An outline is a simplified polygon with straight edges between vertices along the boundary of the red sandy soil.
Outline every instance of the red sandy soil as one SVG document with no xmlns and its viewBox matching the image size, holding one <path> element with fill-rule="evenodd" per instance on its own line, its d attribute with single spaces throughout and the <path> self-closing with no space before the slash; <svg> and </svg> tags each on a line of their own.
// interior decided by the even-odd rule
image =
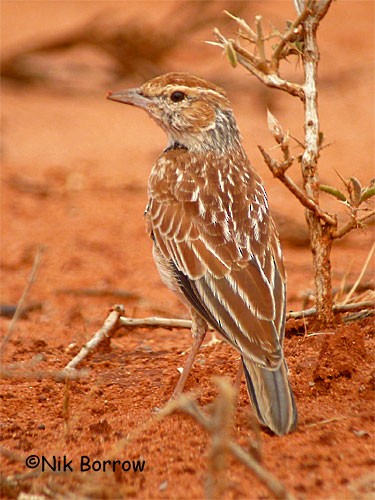
<svg viewBox="0 0 375 500">
<path fill-rule="evenodd" d="M 38 246 L 44 245 L 36 280 L 26 302 L 42 305 L 18 321 L 5 351 L 3 365 L 25 363 L 22 369 L 52 371 L 61 370 L 101 325 L 113 303 L 124 302 L 127 316 L 187 317 L 184 307 L 162 286 L 151 256 L 151 243 L 146 235 L 142 216 L 145 205 L 147 178 L 152 162 L 165 145 L 163 134 L 143 112 L 104 100 L 106 90 L 141 84 L 143 78 L 137 74 L 122 82 L 90 81 L 90 74 L 73 88 L 59 90 L 51 86 L 24 87 L 7 81 L 2 86 L 2 141 L 1 302 L 16 305 L 25 288 Z M 80 365 L 89 370 L 87 377 L 67 384 L 48 378 L 3 377 L 1 389 L 2 498 L 15 497 L 22 491 L 53 497 L 138 498 L 204 498 L 209 464 L 210 438 L 191 417 L 180 413 L 155 421 L 156 410 L 168 402 L 191 342 L 189 330 L 139 329 L 118 331 L 107 346 L 97 350 Z M 292 320 L 288 321 L 285 349 L 300 417 L 297 431 L 283 438 L 259 432 L 262 465 L 276 476 L 297 499 L 374 498 L 374 330 L 372 317 L 348 324 L 339 323 L 329 331 Z M 373 83 L 374 5 L 371 1 L 335 2 L 321 27 L 320 117 L 327 142 L 334 143 L 321 154 L 321 175 L 324 183 L 338 185 L 337 170 L 346 178 L 353 174 L 365 184 L 373 177 L 374 143 Z M 304 225 L 302 208 L 269 173 L 257 150 L 257 144 L 272 146 L 264 117 L 268 105 L 284 126 L 301 138 L 301 110 L 296 99 L 265 90 L 239 67 L 233 71 L 217 50 L 200 42 L 211 38 L 210 25 L 165 60 L 163 70 L 190 70 L 227 87 L 249 155 L 263 177 L 281 233 L 288 272 L 288 310 L 301 310 L 305 292 L 313 289 L 310 249 L 297 239 Z M 3 2 L 2 7 L 2 55 L 30 40 L 39 40 L 79 25 L 106 9 L 142 18 L 170 8 L 170 2 Z M 185 390 L 198 391 L 199 403 L 208 411 L 217 394 L 214 376 L 236 377 L 239 356 L 227 344 L 222 343 L 202 347 Z M 360 273 L 374 238 L 371 228 L 353 233 L 333 248 L 333 284 L 353 283 Z M 245 466 L 229 456 L 222 498 L 272 498 L 271 494 Z M 245 385 L 242 380 L 231 437 L 249 451 L 257 438 Z M 79 472 L 80 457 L 85 455 L 93 460 L 145 460 L 144 472 Z M 37 474 L 27 480 L 25 460 L 28 455 L 65 457 L 73 463 L 74 472 Z M 279 25 L 294 15 L 289 2 L 250 2 L 249 20 L 259 11 Z M 104 57 L 83 51 L 60 56 L 64 65 L 69 58 L 95 60 Z M 345 209 L 324 194 L 323 203 L 345 220 Z M 109 290 L 106 295 L 92 296 L 66 292 L 86 289 Z M 131 292 L 126 299 L 114 295 L 114 288 Z M 5 336 L 11 320 L 2 318 L 1 333 Z M 374 272 L 370 265 L 362 281 L 370 281 Z M 296 68 L 293 61 L 287 71 L 292 75 Z M 10 482 L 9 476 L 18 474 L 23 476 Z M 218 2 L 218 9 L 225 9 L 225 2 Z M 62 71 L 59 62 L 52 71 Z M 291 174 L 298 179 L 297 166 Z"/>
</svg>

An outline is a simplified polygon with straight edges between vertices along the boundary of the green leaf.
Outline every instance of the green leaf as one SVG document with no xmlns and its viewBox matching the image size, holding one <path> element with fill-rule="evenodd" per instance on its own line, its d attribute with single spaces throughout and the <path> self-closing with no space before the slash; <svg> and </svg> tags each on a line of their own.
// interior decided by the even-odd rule
<svg viewBox="0 0 375 500">
<path fill-rule="evenodd" d="M 369 187 L 364 189 L 361 196 L 360 200 L 360 204 L 361 203 L 367 200 L 375 195 L 375 185 Z"/>
<path fill-rule="evenodd" d="M 226 54 L 230 63 L 234 68 L 236 67 L 238 62 L 237 59 L 236 53 L 230 40 L 228 42 L 225 47 Z"/>
<path fill-rule="evenodd" d="M 336 188 L 335 188 L 331 186 L 320 184 L 319 187 L 320 190 L 329 194 L 330 194 L 340 200 L 345 202 L 348 200 L 347 199 L 343 193 Z"/>
</svg>

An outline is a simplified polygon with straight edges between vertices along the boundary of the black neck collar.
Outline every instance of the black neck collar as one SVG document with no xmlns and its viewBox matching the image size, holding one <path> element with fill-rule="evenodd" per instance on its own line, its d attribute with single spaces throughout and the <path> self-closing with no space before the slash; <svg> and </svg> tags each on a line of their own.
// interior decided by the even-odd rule
<svg viewBox="0 0 375 500">
<path fill-rule="evenodd" d="M 175 150 L 177 149 L 188 150 L 188 148 L 184 145 L 178 142 L 174 142 L 173 144 L 165 149 L 164 152 L 165 153 L 169 151 Z"/>
</svg>

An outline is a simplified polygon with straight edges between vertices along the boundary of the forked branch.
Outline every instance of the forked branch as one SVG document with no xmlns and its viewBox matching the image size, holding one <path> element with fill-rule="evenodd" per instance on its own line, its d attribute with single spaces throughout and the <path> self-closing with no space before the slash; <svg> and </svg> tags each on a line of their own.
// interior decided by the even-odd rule
<svg viewBox="0 0 375 500">
<path fill-rule="evenodd" d="M 216 27 L 214 30 L 214 34 L 218 42 L 210 43 L 218 46 L 224 49 L 227 54 L 230 53 L 234 56 L 230 63 L 234 66 L 239 63 L 249 71 L 263 83 L 269 87 L 278 89 L 300 98 L 303 102 L 304 98 L 304 92 L 303 88 L 300 84 L 290 82 L 284 79 L 270 67 L 269 63 L 257 56 L 252 55 L 242 47 L 233 39 L 227 39 Z"/>
<path fill-rule="evenodd" d="M 267 153 L 263 147 L 259 145 L 258 147 L 267 165 L 275 177 L 281 180 L 285 186 L 289 189 L 305 208 L 314 212 L 316 216 L 325 221 L 329 225 L 335 227 L 337 226 L 337 220 L 335 216 L 323 211 L 319 205 L 312 199 L 306 195 L 306 194 L 285 172 L 288 165 L 281 163 L 274 159 Z"/>
</svg>

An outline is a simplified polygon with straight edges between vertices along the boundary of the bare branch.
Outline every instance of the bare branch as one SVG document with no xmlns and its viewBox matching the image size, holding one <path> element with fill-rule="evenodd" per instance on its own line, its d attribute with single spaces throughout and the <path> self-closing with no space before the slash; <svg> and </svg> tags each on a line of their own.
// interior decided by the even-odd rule
<svg viewBox="0 0 375 500">
<path fill-rule="evenodd" d="M 271 62 L 273 71 L 277 72 L 279 67 L 281 55 L 283 50 L 288 43 L 296 36 L 296 30 L 302 23 L 311 12 L 307 5 L 291 25 L 288 31 L 280 37 L 281 39 L 279 43 L 276 47 L 272 55 Z"/>
<path fill-rule="evenodd" d="M 156 328 L 163 327 L 171 329 L 172 328 L 182 328 L 191 329 L 192 324 L 191 320 L 178 319 L 174 318 L 149 317 L 143 318 L 132 318 L 121 316 L 118 322 L 119 326 L 130 327 L 154 327 Z"/>
<path fill-rule="evenodd" d="M 321 135 L 318 110 L 317 72 L 320 55 L 316 35 L 318 24 L 328 10 L 331 0 L 318 0 L 310 3 L 311 14 L 307 16 L 303 23 L 304 34 L 303 57 L 304 76 L 305 76 L 303 87 L 305 96 L 304 111 L 305 149 L 301 158 L 301 168 L 306 196 L 313 201 L 315 205 L 319 207 L 319 183 L 318 160 L 320 151 Z M 329 325 L 333 322 L 332 299 L 331 264 L 332 230 L 337 227 L 337 217 L 331 217 L 320 209 L 315 211 L 310 209 L 305 213 L 309 229 L 314 269 L 314 277 L 316 289 L 316 302 L 318 319 L 322 325 Z M 324 213 L 327 217 L 321 217 L 320 212 Z"/>
<path fill-rule="evenodd" d="M 336 217 L 322 210 L 318 204 L 305 194 L 305 192 L 297 185 L 294 182 L 290 177 L 285 174 L 285 171 L 289 165 L 284 165 L 271 158 L 262 146 L 258 146 L 267 165 L 275 177 L 280 179 L 287 188 L 293 193 L 303 206 L 312 211 L 320 218 L 330 225 L 336 227 L 337 224 Z"/>
<path fill-rule="evenodd" d="M 297 83 L 293 83 L 283 79 L 275 73 L 266 74 L 262 71 L 257 68 L 249 61 L 244 57 L 242 56 L 240 47 L 235 43 L 233 46 L 237 53 L 237 58 L 239 63 L 247 69 L 263 83 L 269 87 L 278 89 L 288 93 L 291 95 L 299 97 L 303 102 L 305 98 L 303 87 Z"/>
<path fill-rule="evenodd" d="M 219 389 L 219 395 L 214 401 L 212 415 L 210 420 L 211 438 L 211 448 L 208 456 L 209 460 L 207 487 L 206 498 L 222 498 L 224 494 L 226 484 L 225 480 L 227 467 L 226 464 L 226 457 L 228 450 L 228 443 L 230 439 L 230 433 L 235 407 L 235 391 L 232 385 L 224 379 L 219 378 L 215 381 Z"/>
<path fill-rule="evenodd" d="M 63 381 L 69 379 L 75 380 L 87 376 L 87 370 L 74 371 L 67 373 L 63 370 L 59 371 L 53 370 L 45 370 L 36 368 L 39 363 L 44 360 L 43 354 L 37 354 L 31 359 L 24 361 L 5 364 L 0 364 L 0 378 L 20 380 L 21 379 L 32 379 L 37 380 L 46 379 L 50 379 L 58 381 Z"/>
<path fill-rule="evenodd" d="M 311 10 L 311 14 L 317 24 L 321 21 L 327 12 L 333 0 L 293 0 L 294 5 L 296 10 L 298 14 L 302 13 L 304 9 L 308 8 Z"/>
<path fill-rule="evenodd" d="M 7 365 L 2 365 L 0 368 L 0 378 L 20 380 L 21 379 L 38 380 L 51 379 L 57 381 L 73 380 L 77 380 L 87 376 L 87 370 L 72 370 L 68 373 L 66 369 L 58 371 L 54 370 L 47 370 L 23 369 L 19 367 L 15 367 Z"/>
<path fill-rule="evenodd" d="M 328 11 L 329 8 L 333 0 L 315 0 L 315 1 L 311 3 L 311 8 L 314 12 L 313 17 L 315 21 L 316 24 L 320 23 L 320 22 L 324 17 Z"/>
<path fill-rule="evenodd" d="M 118 321 L 118 326 L 122 326 L 130 328 L 164 328 L 171 329 L 175 328 L 182 329 L 191 329 L 192 325 L 191 320 L 187 320 L 175 318 L 147 317 L 143 318 L 132 318 L 121 316 Z M 370 301 L 364 301 L 366 302 L 346 304 L 344 307 L 339 304 L 333 306 L 335 312 L 343 312 L 357 310 L 363 307 L 370 307 L 374 305 L 374 303 Z M 310 308 L 302 311 L 288 312 L 286 314 L 286 319 L 295 318 L 293 319 L 301 318 L 305 316 L 311 316 L 316 314 L 316 308 Z M 210 327 L 211 330 L 214 330 Z"/>
<path fill-rule="evenodd" d="M 278 89 L 298 97 L 304 102 L 304 91 L 302 86 L 296 83 L 292 83 L 285 80 L 275 73 L 265 73 L 260 58 L 251 54 L 241 47 L 238 43 L 233 40 L 229 40 L 222 35 L 218 29 L 214 29 L 214 33 L 221 47 L 225 50 L 228 43 L 230 42 L 236 53 L 238 62 L 249 71 L 264 84 L 270 87 Z"/>
<path fill-rule="evenodd" d="M 363 226 L 364 222 L 371 218 L 375 216 L 375 211 L 372 210 L 371 212 L 359 218 L 358 218 L 353 214 L 352 218 L 341 228 L 337 230 L 332 233 L 332 237 L 333 239 L 337 239 L 342 237 L 352 230 L 356 228 L 359 228 Z"/>
<path fill-rule="evenodd" d="M 217 28 L 214 28 L 213 32 L 219 42 L 215 43 L 226 51 L 226 47 L 230 44 L 237 53 L 242 55 L 246 59 L 252 62 L 255 68 L 259 69 L 258 67 L 260 63 L 260 59 L 256 56 L 246 50 L 242 47 L 236 42 L 234 40 L 225 38 Z M 213 43 L 212 41 L 207 43 Z"/>
<path fill-rule="evenodd" d="M 224 10 L 224 13 L 230 17 L 232 19 L 246 32 L 249 37 L 249 39 L 255 43 L 257 39 L 257 35 L 246 22 L 245 20 L 236 16 L 232 14 L 226 10 Z"/>
<path fill-rule="evenodd" d="M 333 313 L 341 313 L 360 310 L 370 308 L 374 308 L 375 302 L 373 301 L 362 301 L 362 302 L 346 304 L 345 303 L 333 305 Z M 314 316 L 318 313 L 315 307 L 314 308 L 306 309 L 301 311 L 291 312 L 286 313 L 286 319 L 299 319 Z"/>
<path fill-rule="evenodd" d="M 60 288 L 55 291 L 55 293 L 60 294 L 67 294 L 77 296 L 92 296 L 96 297 L 109 296 L 113 296 L 118 297 L 124 299 L 140 299 L 140 295 L 130 291 L 121 289 L 111 288 L 94 288 L 96 289 L 88 288 L 81 288 L 77 289 L 71 288 Z"/>
<path fill-rule="evenodd" d="M 305 7 L 305 0 L 293 0 L 294 5 L 296 10 L 298 14 L 301 14 L 303 10 Z"/>
<path fill-rule="evenodd" d="M 268 74 L 268 67 L 266 57 L 265 47 L 264 42 L 264 38 L 262 24 L 262 16 L 258 15 L 255 17 L 255 21 L 257 30 L 257 34 L 256 43 L 259 55 L 260 61 L 260 66 L 266 74 L 267 72 Z"/>
</svg>

